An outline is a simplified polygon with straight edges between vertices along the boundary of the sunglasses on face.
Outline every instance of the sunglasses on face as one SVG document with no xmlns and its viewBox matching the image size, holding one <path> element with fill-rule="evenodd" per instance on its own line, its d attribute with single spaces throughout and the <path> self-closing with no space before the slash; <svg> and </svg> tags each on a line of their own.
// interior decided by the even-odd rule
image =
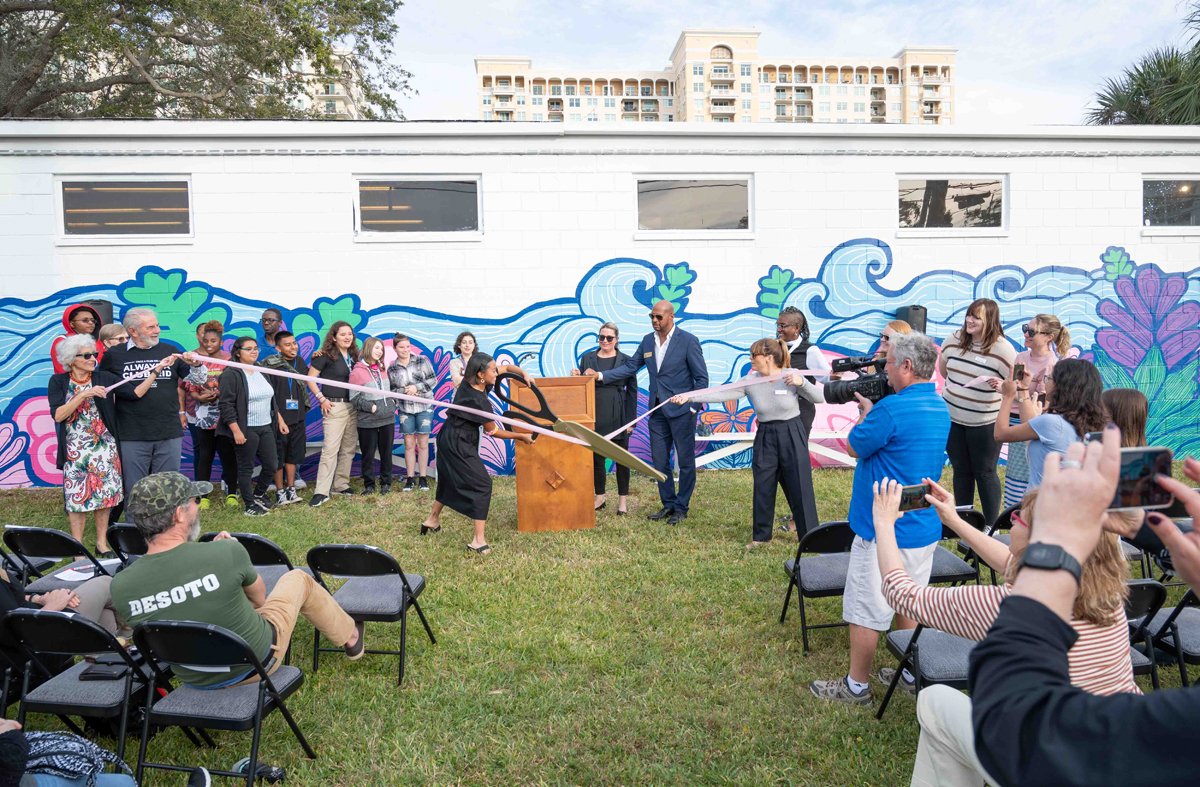
<svg viewBox="0 0 1200 787">
<path fill-rule="evenodd" d="M 650 312 L 649 316 L 652 321 L 656 321 L 665 319 L 665 315 L 658 315 Z"/>
<path fill-rule="evenodd" d="M 98 357 L 99 353 L 95 352 L 87 352 L 85 353 L 79 353 L 74 357 L 81 358 L 88 360 L 93 359 Z"/>
<path fill-rule="evenodd" d="M 885 333 L 881 333 L 879 336 L 880 341 L 891 341 L 891 336 Z"/>
<path fill-rule="evenodd" d="M 1023 334 L 1027 336 L 1039 335 L 1049 335 L 1049 332 L 1045 331 L 1039 331 L 1035 329 L 1029 325 L 1023 325 L 1022 330 Z"/>
<path fill-rule="evenodd" d="M 598 340 L 605 343 L 612 342 L 616 341 L 617 336 L 606 335 L 600 334 L 598 336 Z"/>
</svg>

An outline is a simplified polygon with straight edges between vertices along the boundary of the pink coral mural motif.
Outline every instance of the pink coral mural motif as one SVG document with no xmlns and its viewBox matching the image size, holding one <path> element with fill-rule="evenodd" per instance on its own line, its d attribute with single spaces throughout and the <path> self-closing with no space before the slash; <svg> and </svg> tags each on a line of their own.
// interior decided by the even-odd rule
<svg viewBox="0 0 1200 787">
<path fill-rule="evenodd" d="M 57 440 L 55 425 L 46 396 L 29 398 L 14 413 L 13 420 L 18 430 L 29 438 L 29 466 L 37 480 L 44 484 L 53 486 L 62 484 L 62 472 L 56 468 Z"/>
<path fill-rule="evenodd" d="M 12 423 L 0 423 L 0 489 L 27 486 L 31 483 L 23 461 L 27 446 L 29 442 L 27 436 L 19 433 Z"/>
</svg>

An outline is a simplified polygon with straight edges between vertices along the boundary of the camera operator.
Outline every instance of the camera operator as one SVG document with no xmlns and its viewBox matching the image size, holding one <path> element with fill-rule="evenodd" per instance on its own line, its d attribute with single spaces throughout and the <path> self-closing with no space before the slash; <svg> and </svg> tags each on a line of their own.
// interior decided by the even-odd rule
<svg viewBox="0 0 1200 787">
<path fill-rule="evenodd" d="M 938 354 L 936 345 L 926 335 L 914 332 L 891 340 L 885 366 L 887 380 L 895 394 L 874 403 L 860 393 L 855 394 L 862 414 L 849 435 L 850 454 L 858 457 L 848 518 L 856 536 L 852 545 L 843 600 L 843 617 L 850 629 L 850 671 L 846 677 L 812 682 L 809 688 L 816 697 L 853 704 L 871 704 L 869 673 L 881 631 L 887 631 L 895 614 L 882 595 L 876 555 L 873 516 L 873 484 L 887 477 L 909 485 L 921 483 L 923 478 L 940 479 L 945 457 L 944 445 L 950 429 L 949 409 L 931 381 Z M 927 584 L 942 526 L 934 509 L 910 510 L 897 524 L 896 537 L 906 571 L 918 584 Z M 914 628 L 916 622 L 900 618 L 897 625 L 902 628 Z"/>
</svg>

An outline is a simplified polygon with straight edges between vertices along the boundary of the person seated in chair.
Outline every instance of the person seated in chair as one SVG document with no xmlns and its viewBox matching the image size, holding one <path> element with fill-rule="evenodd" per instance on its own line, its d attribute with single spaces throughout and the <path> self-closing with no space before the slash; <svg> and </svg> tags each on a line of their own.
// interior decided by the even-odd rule
<svg viewBox="0 0 1200 787">
<path fill-rule="evenodd" d="M 281 664 L 298 616 L 302 615 L 331 642 L 342 645 L 351 660 L 358 660 L 364 653 L 363 630 L 311 576 L 297 569 L 282 576 L 269 596 L 244 547 L 224 530 L 210 543 L 200 543 L 199 500 L 213 489 L 209 482 L 193 482 L 175 471 L 146 476 L 133 487 L 127 504 L 149 546 L 146 554 L 114 577 L 110 587 L 117 615 L 132 627 L 146 620 L 183 620 L 219 625 L 240 635 L 260 658 L 269 674 Z M 183 684 L 202 689 L 220 688 L 256 678 L 249 669 L 236 674 L 193 670 L 179 664 L 173 669 Z"/>
</svg>

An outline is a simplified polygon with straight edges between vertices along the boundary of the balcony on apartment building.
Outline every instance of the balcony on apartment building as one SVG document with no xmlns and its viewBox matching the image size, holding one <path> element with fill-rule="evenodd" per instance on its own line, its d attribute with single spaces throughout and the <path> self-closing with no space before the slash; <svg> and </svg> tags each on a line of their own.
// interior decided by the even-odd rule
<svg viewBox="0 0 1200 787">
<path fill-rule="evenodd" d="M 659 109 L 657 100 L 643 100 L 641 106 L 641 111 L 644 113 L 648 112 L 652 113 L 656 113 Z"/>
<path fill-rule="evenodd" d="M 797 101 L 811 101 L 813 96 L 811 87 L 804 86 L 806 87 L 799 87 L 795 88 L 795 97 Z"/>
<path fill-rule="evenodd" d="M 505 82 L 498 82 L 493 89 L 494 95 L 511 95 L 515 92 L 511 83 Z"/>
<path fill-rule="evenodd" d="M 712 99 L 710 103 L 710 112 L 715 115 L 717 114 L 724 115 L 731 115 L 736 113 L 736 102 L 731 100 Z"/>
<path fill-rule="evenodd" d="M 929 72 L 921 74 L 921 84 L 932 85 L 941 84 L 946 81 L 941 75 L 934 73 L 927 73 Z"/>
<path fill-rule="evenodd" d="M 872 103 L 884 103 L 886 100 L 886 91 L 881 88 L 872 88 L 870 92 L 870 99 Z"/>
<path fill-rule="evenodd" d="M 923 115 L 927 117 L 935 116 L 939 116 L 941 112 L 940 102 L 927 103 L 929 102 L 923 104 Z"/>
<path fill-rule="evenodd" d="M 547 104 L 547 111 L 552 113 L 555 112 L 563 112 L 563 104 L 561 99 L 556 100 L 552 99 Z"/>
<path fill-rule="evenodd" d="M 730 83 L 734 82 L 736 78 L 731 69 L 715 67 L 711 70 L 710 77 L 710 81 L 714 83 Z"/>
<path fill-rule="evenodd" d="M 638 106 L 637 101 L 624 101 L 622 104 L 622 111 L 628 113 L 636 113 L 638 110 Z"/>
</svg>

